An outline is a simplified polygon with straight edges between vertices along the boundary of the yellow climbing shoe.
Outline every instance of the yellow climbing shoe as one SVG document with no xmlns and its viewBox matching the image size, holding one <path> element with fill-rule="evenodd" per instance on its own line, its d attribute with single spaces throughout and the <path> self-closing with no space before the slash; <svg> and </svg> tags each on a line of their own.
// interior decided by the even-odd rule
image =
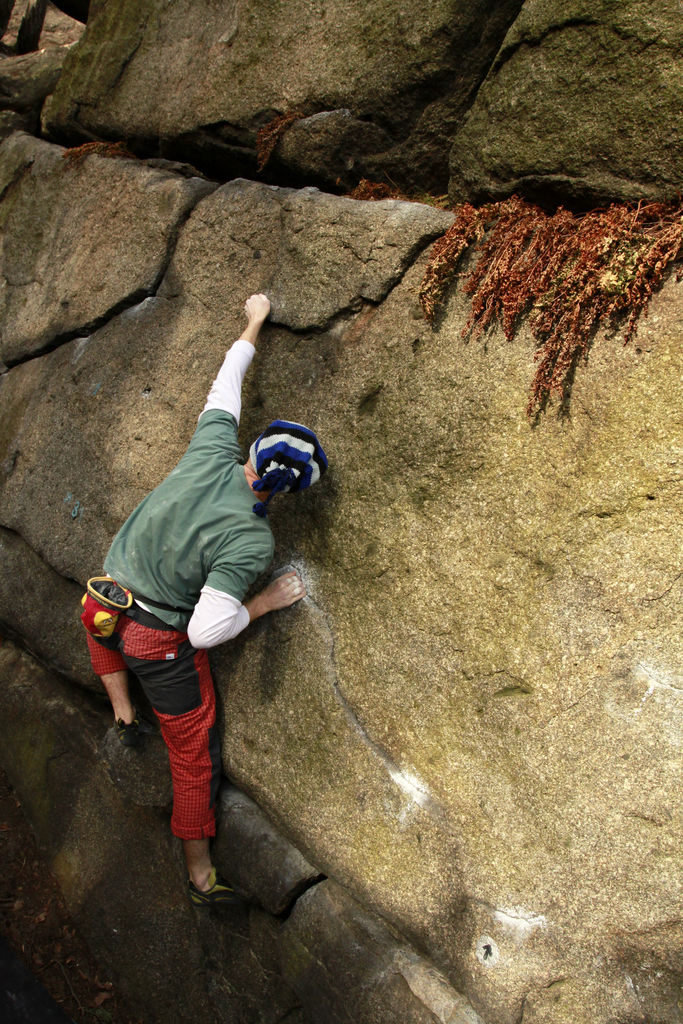
<svg viewBox="0 0 683 1024">
<path fill-rule="evenodd" d="M 217 873 L 213 866 L 208 881 L 209 887 L 205 891 L 197 888 L 191 880 L 188 881 L 191 902 L 195 906 L 200 907 L 225 906 L 229 905 L 236 906 L 244 905 L 246 901 L 235 893 L 234 889 L 223 879 Z"/>
</svg>

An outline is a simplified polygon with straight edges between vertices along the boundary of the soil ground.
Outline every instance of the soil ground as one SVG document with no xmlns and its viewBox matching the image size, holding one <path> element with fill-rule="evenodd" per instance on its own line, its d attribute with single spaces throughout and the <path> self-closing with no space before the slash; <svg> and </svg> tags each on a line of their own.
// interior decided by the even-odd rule
<svg viewBox="0 0 683 1024">
<path fill-rule="evenodd" d="M 0 935 L 52 998 L 76 1024 L 142 1024 L 130 1010 L 112 982 L 106 967 L 96 962 L 69 916 L 58 886 L 38 848 L 34 835 L 19 802 L 4 773 L 0 772 L 0 863 L 2 867 L 0 882 Z"/>
</svg>

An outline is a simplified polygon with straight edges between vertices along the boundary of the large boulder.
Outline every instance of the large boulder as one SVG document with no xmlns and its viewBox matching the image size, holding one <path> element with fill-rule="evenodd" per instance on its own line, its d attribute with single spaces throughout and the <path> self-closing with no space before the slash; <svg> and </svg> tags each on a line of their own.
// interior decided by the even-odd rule
<svg viewBox="0 0 683 1024">
<path fill-rule="evenodd" d="M 7 139 L 0 148 L 0 215 L 2 279 L 0 283 L 0 315 L 2 322 L 0 357 L 9 365 L 52 345 L 63 336 L 85 335 L 114 312 L 137 303 L 155 290 L 167 266 L 169 251 L 179 227 L 197 201 L 216 186 L 199 178 L 186 179 L 131 159 L 112 159 L 93 153 L 72 154 L 20 132 Z"/>
<path fill-rule="evenodd" d="M 53 91 L 59 78 L 64 59 L 69 48 L 68 45 L 43 49 L 30 54 L 11 56 L 0 56 L 0 111 L 11 111 L 22 115 L 26 128 L 34 133 L 38 131 L 41 108 L 47 95 Z"/>
<path fill-rule="evenodd" d="M 564 203 L 583 204 L 612 200 L 669 199 L 680 195 L 683 184 L 683 23 L 678 0 L 667 0 L 654 6 L 646 0 L 563 0 L 562 4 L 547 0 L 526 0 L 469 112 L 465 123 L 455 134 L 451 154 L 450 194 L 454 200 L 500 198 L 518 192 L 544 199 L 560 198 Z"/>
<path fill-rule="evenodd" d="M 215 856 L 222 866 L 232 867 L 243 889 L 263 905 L 275 902 L 269 913 L 251 904 L 217 913 L 191 909 L 183 870 L 168 833 L 168 788 L 157 784 L 169 770 L 161 736 L 148 730 L 143 749 L 123 748 L 88 702 L 10 644 L 0 647 L 0 713 L 13 727 L 3 738 L 0 760 L 18 794 L 81 934 L 146 1023 L 164 1024 L 179 1017 L 201 1024 L 347 1024 L 361 1020 L 371 1024 L 481 1024 L 475 1012 L 435 969 L 408 944 L 329 881 L 311 891 L 315 878 L 305 861 L 249 799 L 231 787 L 224 788 Z"/>
<path fill-rule="evenodd" d="M 306 386 L 300 341 L 268 348 L 257 377 L 267 416 L 298 392 L 294 418 L 313 418 L 331 448 L 331 480 L 302 512 L 284 505 L 273 513 L 286 558 L 302 571 L 311 595 L 301 605 L 246 634 L 219 654 L 226 706 L 224 753 L 228 772 L 291 833 L 308 857 L 432 953 L 487 1021 L 513 1024 L 527 1004 L 542 1006 L 546 1021 L 612 1021 L 641 1011 L 634 983 L 653 1019 L 675 1022 L 680 935 L 674 927 L 680 882 L 675 866 L 679 791 L 681 570 L 672 433 L 680 432 L 683 293 L 674 282 L 656 300 L 636 350 L 600 337 L 587 370 L 577 376 L 571 422 L 548 418 L 535 430 L 525 421 L 522 398 L 533 372 L 533 344 L 524 332 L 513 347 L 495 332 L 484 346 L 460 341 L 468 306 L 457 294 L 435 333 L 416 318 L 414 295 L 423 268 L 418 263 L 381 306 L 345 331 L 333 373 Z M 321 342 L 310 338 L 311 361 Z"/>
<path fill-rule="evenodd" d="M 327 449 L 331 468 L 320 487 L 272 508 L 277 567 L 296 565 L 309 586 L 302 604 L 263 620 L 212 656 L 221 701 L 224 769 L 308 861 L 434 963 L 488 1024 L 603 1024 L 647 1018 L 668 1024 L 678 1022 L 680 846 L 681 545 L 675 436 L 681 423 L 683 288 L 672 279 L 655 299 L 636 346 L 600 334 L 574 382 L 570 420 L 548 415 L 533 428 L 524 415 L 534 364 L 534 343 L 524 325 L 512 345 L 495 329 L 484 342 L 462 342 L 469 300 L 458 288 L 434 328 L 425 323 L 416 299 L 431 239 L 449 225 L 452 216 L 413 203 L 366 203 L 236 181 L 199 201 L 182 229 L 158 292 L 85 337 L 11 369 L 0 378 L 5 415 L 0 433 L 0 521 L 62 576 L 81 581 L 98 567 L 114 532 L 141 496 L 168 472 L 184 449 L 226 344 L 239 334 L 242 298 L 262 288 L 273 297 L 273 309 L 244 392 L 242 436 L 245 441 L 277 414 L 312 425 Z M 305 965 L 291 975 L 303 997 L 327 971 Z"/>
<path fill-rule="evenodd" d="M 387 173 L 401 184 L 446 191 L 449 141 L 522 1 L 442 0 L 426 5 L 411 0 L 400 7 L 382 0 L 363 5 L 344 0 L 315 4 L 302 0 L 268 6 L 249 0 L 229 5 L 183 0 L 170 5 L 159 0 L 111 0 L 93 5 L 84 37 L 68 60 L 58 89 L 46 106 L 43 123 L 48 135 L 59 140 L 97 137 L 128 140 L 148 151 L 151 146 L 211 167 L 225 177 L 254 172 L 256 132 L 277 115 L 298 112 L 305 116 L 349 110 L 352 120 L 319 120 L 308 124 L 306 145 L 312 149 L 312 163 L 305 158 L 306 147 L 279 162 L 280 171 L 312 184 L 321 184 L 315 141 L 318 137 L 332 161 L 325 164 L 322 182 L 356 183 L 360 177 Z"/>
</svg>

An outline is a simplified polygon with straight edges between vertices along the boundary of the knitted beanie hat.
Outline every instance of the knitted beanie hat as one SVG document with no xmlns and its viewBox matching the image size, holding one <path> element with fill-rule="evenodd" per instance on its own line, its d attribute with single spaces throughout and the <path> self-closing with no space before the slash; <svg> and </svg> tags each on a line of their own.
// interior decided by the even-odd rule
<svg viewBox="0 0 683 1024">
<path fill-rule="evenodd" d="M 257 502 L 252 510 L 261 517 L 266 517 L 268 501 L 277 493 L 293 492 L 305 489 L 318 480 L 327 469 L 327 458 L 314 432 L 299 424 L 287 421 L 277 420 L 272 422 L 254 442 L 250 449 L 249 457 L 259 479 L 252 485 L 254 490 L 270 492 L 265 502 Z"/>
</svg>

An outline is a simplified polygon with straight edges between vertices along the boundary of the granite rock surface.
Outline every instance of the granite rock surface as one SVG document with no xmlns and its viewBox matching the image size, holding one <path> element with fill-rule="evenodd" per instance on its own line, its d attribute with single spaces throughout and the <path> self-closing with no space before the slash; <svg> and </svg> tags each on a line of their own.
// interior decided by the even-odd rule
<svg viewBox="0 0 683 1024">
<path fill-rule="evenodd" d="M 57 574 L 74 593 L 99 568 L 112 536 L 141 497 L 170 470 L 184 450 L 226 346 L 240 334 L 245 295 L 265 289 L 274 305 L 244 390 L 241 432 L 244 446 L 275 415 L 307 423 L 319 433 L 331 462 L 322 486 L 273 506 L 277 570 L 294 565 L 306 579 L 309 595 L 300 605 L 260 622 L 212 656 L 220 702 L 225 772 L 311 865 L 414 951 L 488 1024 L 601 1024 L 648 1019 L 677 1024 L 680 938 L 681 450 L 683 290 L 670 279 L 629 347 L 601 333 L 575 379 L 569 420 L 548 413 L 535 427 L 524 416 L 535 348 L 525 326 L 510 344 L 494 329 L 485 340 L 463 342 L 468 300 L 457 287 L 435 327 L 423 320 L 416 297 L 432 240 L 447 228 L 451 216 L 414 203 L 358 203 L 317 192 L 236 181 L 198 198 L 179 230 L 156 290 L 135 306 L 108 314 L 91 332 L 25 359 L 0 376 L 0 522 L 47 589 Z M 25 643 L 90 687 L 93 679 L 54 638 L 50 650 L 34 615 L 12 609 L 10 588 L 0 591 L 0 616 Z M 57 317 L 58 291 L 45 290 L 45 318 Z M 139 246 L 154 252 L 155 234 Z M 86 223 L 80 244 L 91 245 Z"/>
<path fill-rule="evenodd" d="M 200 178 L 185 179 L 134 160 L 112 160 L 96 154 L 73 154 L 23 133 L 16 133 L 2 143 L 0 190 L 2 196 L 0 310 L 3 325 L 0 358 L 10 365 L 54 344 L 59 339 L 85 333 L 123 307 L 134 305 L 155 290 L 164 271 L 178 228 L 198 199 L 216 187 Z"/>
<path fill-rule="evenodd" d="M 256 132 L 277 115 L 299 112 L 306 117 L 348 108 L 356 121 L 356 132 L 344 134 L 345 148 L 325 170 L 326 177 L 347 177 L 347 161 L 351 159 L 360 177 L 378 174 L 382 168 L 402 184 L 445 191 L 450 133 L 462 117 L 522 0 L 416 3 L 412 0 L 397 7 L 383 0 L 361 5 L 345 0 L 296 0 L 267 7 L 249 0 L 227 4 L 190 0 L 169 5 L 157 0 L 116 0 L 93 5 L 82 41 L 67 61 L 60 84 L 44 110 L 44 130 L 54 139 L 112 138 L 184 153 L 187 160 L 222 168 L 221 177 L 255 173 Z M 309 165 L 301 151 L 291 161 L 283 151 L 279 169 L 312 185 L 319 156 Z M 320 122 L 309 126 L 309 132 L 329 130 Z"/>
<path fill-rule="evenodd" d="M 683 182 L 683 25 L 678 0 L 668 0 L 655 6 L 642 0 L 624 2 L 569 0 L 558 4 L 548 0 L 526 0 L 516 21 L 512 25 L 463 124 L 454 135 L 451 156 L 450 194 L 455 201 L 508 197 L 514 191 L 576 207 L 614 201 L 671 200 L 680 195 Z"/>
</svg>

